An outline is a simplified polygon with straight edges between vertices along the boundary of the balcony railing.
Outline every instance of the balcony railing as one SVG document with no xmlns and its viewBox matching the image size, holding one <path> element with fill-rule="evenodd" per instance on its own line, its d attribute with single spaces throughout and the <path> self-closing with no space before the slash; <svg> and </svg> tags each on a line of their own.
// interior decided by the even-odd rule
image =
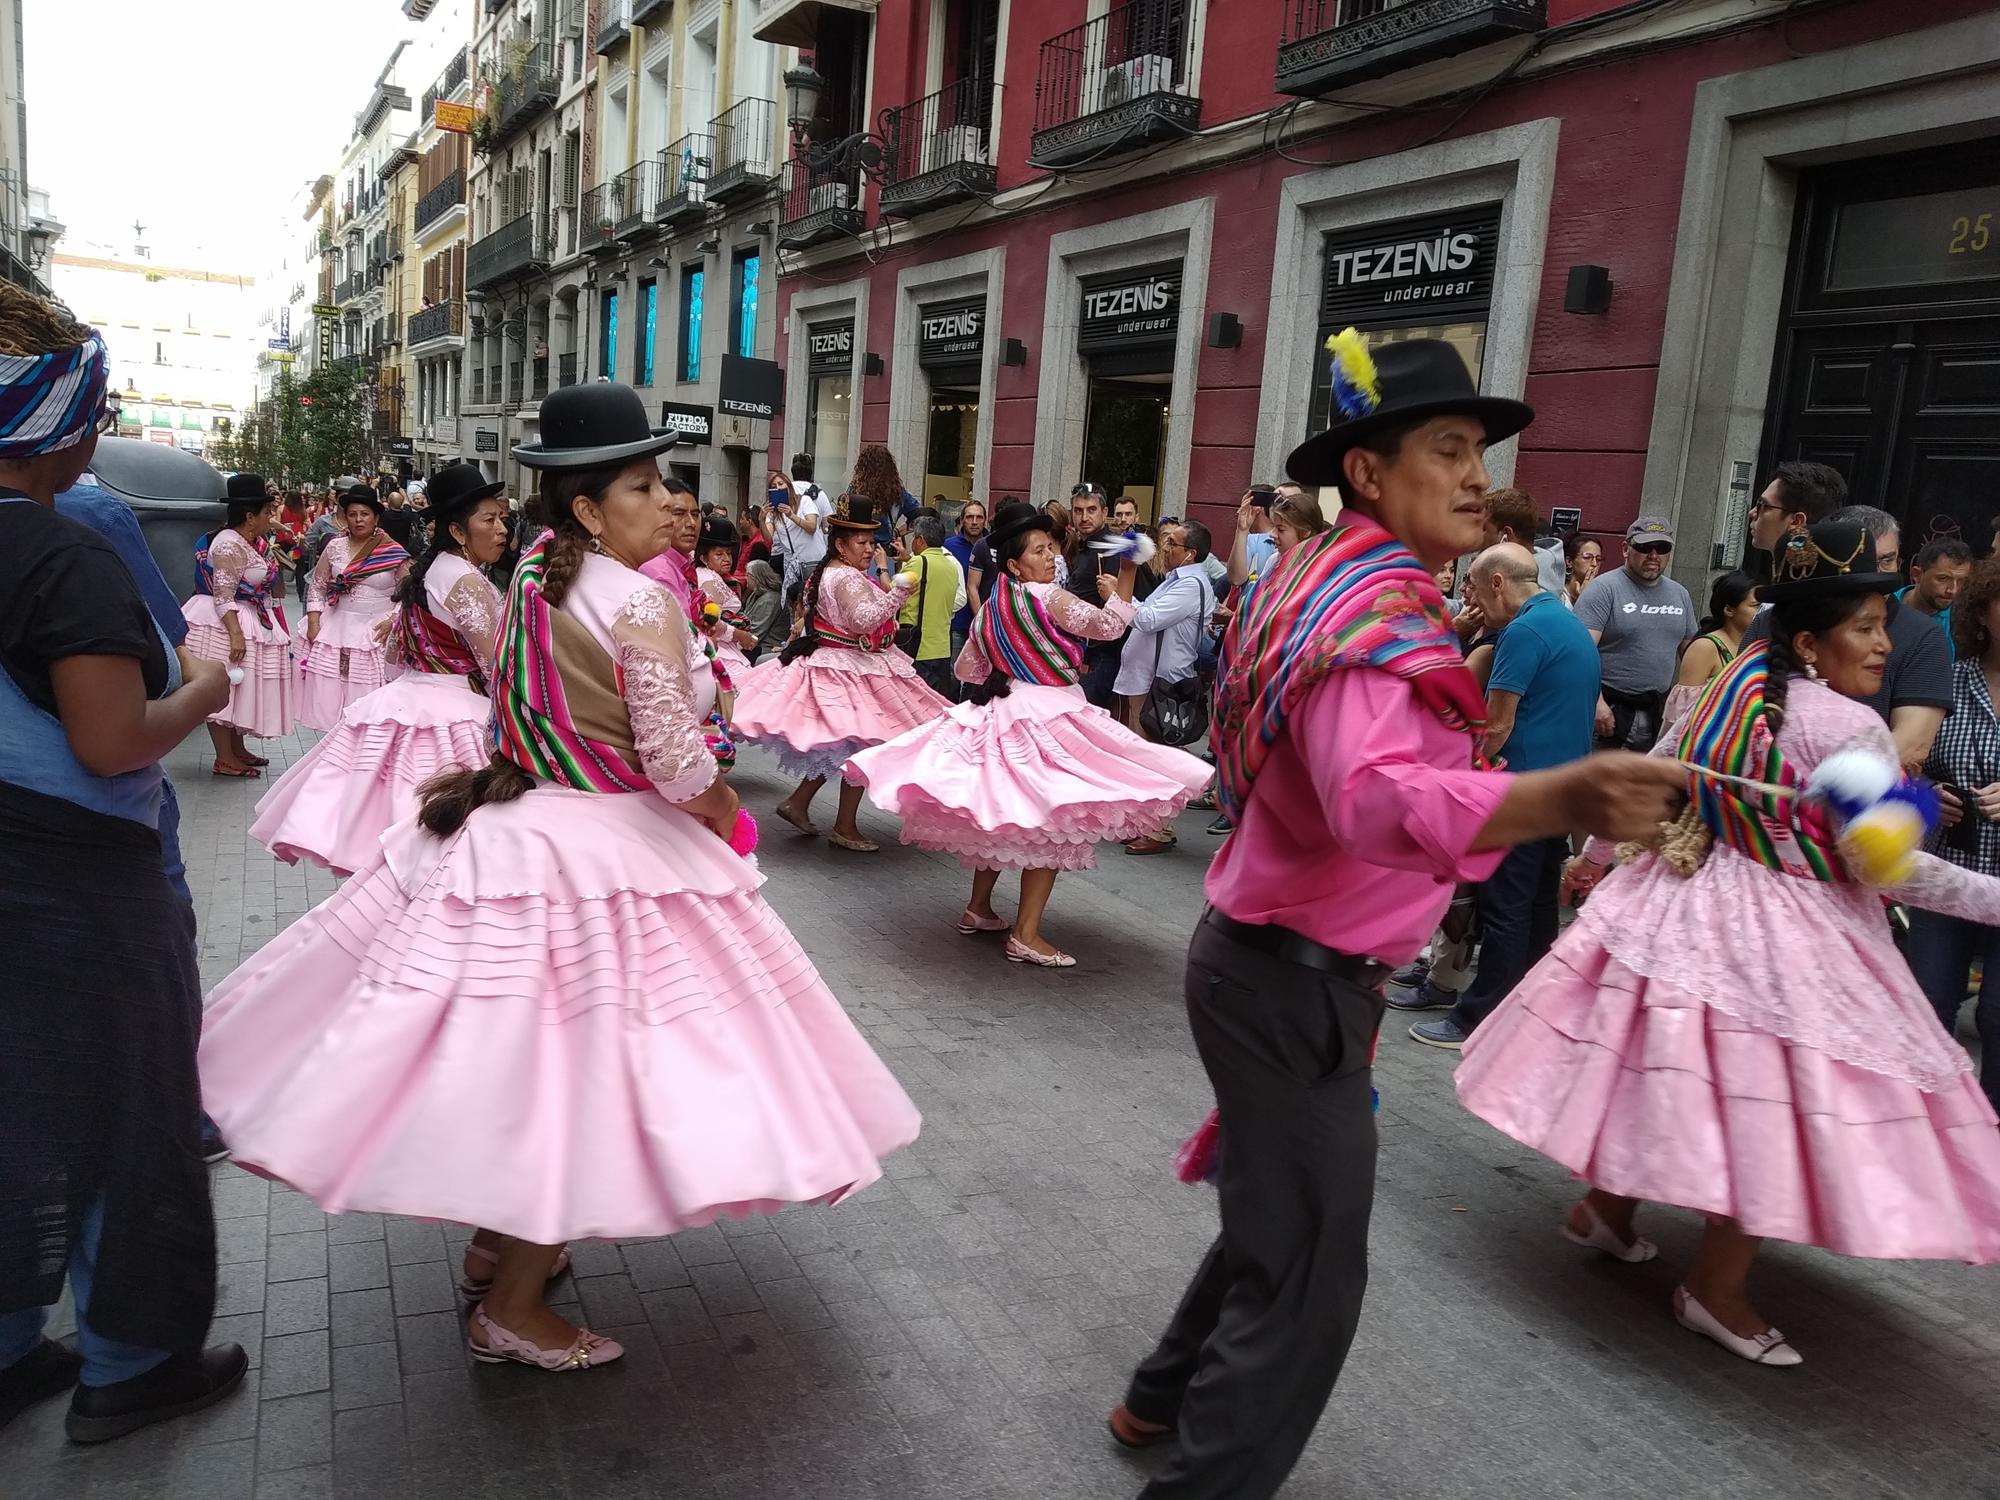
<svg viewBox="0 0 2000 1500">
<path fill-rule="evenodd" d="M 411 314 L 408 323 L 408 343 L 414 349 L 431 341 L 464 336 L 464 304 L 461 300 L 452 299 Z"/>
<path fill-rule="evenodd" d="M 610 251 L 616 247 L 616 226 L 623 209 L 622 201 L 616 201 L 619 190 L 615 181 L 598 185 L 584 195 L 578 216 L 579 230 L 579 248 L 588 253 Z"/>
<path fill-rule="evenodd" d="M 507 393 L 502 384 L 502 368 L 498 363 L 487 366 L 486 378 L 489 400 L 492 404 L 502 404 L 507 398 Z M 515 393 L 518 400 L 518 388 Z"/>
<path fill-rule="evenodd" d="M 463 205 L 465 198 L 465 174 L 463 168 L 457 168 L 447 177 L 419 198 L 414 211 L 414 228 L 419 234 L 453 208 Z"/>
<path fill-rule="evenodd" d="M 880 197 L 882 212 L 909 216 L 941 206 L 992 196 L 997 184 L 988 144 L 991 125 L 994 87 L 988 79 L 968 77 L 920 100 L 887 112 L 884 131 L 888 145 Z"/>
<path fill-rule="evenodd" d="M 429 122 L 433 120 L 436 104 L 441 100 L 449 100 L 467 80 L 469 65 L 468 49 L 462 47 L 433 84 L 422 95 L 420 121 Z"/>
<path fill-rule="evenodd" d="M 527 393 L 523 378 L 524 372 L 524 361 L 517 358 L 507 362 L 507 394 L 517 402 L 525 399 Z"/>
<path fill-rule="evenodd" d="M 361 295 L 363 288 L 361 273 L 355 272 L 336 284 L 333 300 L 337 303 L 345 303 Z"/>
<path fill-rule="evenodd" d="M 550 261 L 551 237 L 530 211 L 469 245 L 466 257 L 466 285 L 472 289 L 481 290 L 546 268 Z"/>
<path fill-rule="evenodd" d="M 495 81 L 490 114 L 492 122 L 490 141 L 493 146 L 500 145 L 555 106 L 561 82 L 551 43 L 543 41 L 531 45 L 520 59 L 518 67 L 508 66 Z"/>
<path fill-rule="evenodd" d="M 615 206 L 617 217 L 616 232 L 619 238 L 629 240 L 646 226 L 649 211 L 660 195 L 660 162 L 653 160 L 639 162 L 613 180 L 618 190 Z"/>
<path fill-rule="evenodd" d="M 661 153 L 660 193 L 653 213 L 662 224 L 671 225 L 682 219 L 698 217 L 706 211 L 709 179 L 713 168 L 715 147 L 714 138 L 706 133 L 690 133 Z"/>
<path fill-rule="evenodd" d="M 712 201 L 725 202 L 750 197 L 764 191 L 774 175 L 772 159 L 775 107 L 770 100 L 746 97 L 712 122 L 714 138 L 714 166 L 708 184 L 708 196 Z"/>
<path fill-rule="evenodd" d="M 1045 169 L 1072 166 L 1141 144 L 1191 135 L 1198 129 L 1202 102 L 1188 93 L 1191 9 L 1181 0 L 1133 0 L 1049 40 L 1041 48 L 1030 162 Z"/>
<path fill-rule="evenodd" d="M 613 51 L 629 37 L 631 22 L 631 0 L 603 0 L 598 31 L 595 40 L 595 52 L 601 56 Z"/>
<path fill-rule="evenodd" d="M 1276 65 L 1276 90 L 1312 98 L 1352 85 L 1455 55 L 1514 36 L 1539 32 L 1546 26 L 1546 0 L 1285 0 L 1283 28 Z"/>
<path fill-rule="evenodd" d="M 560 355 L 557 360 L 558 370 L 557 380 L 559 386 L 566 387 L 578 384 L 578 355 L 572 352 Z"/>
<path fill-rule="evenodd" d="M 547 395 L 549 390 L 549 358 L 545 355 L 533 359 L 531 363 L 531 375 L 530 398 L 538 401 Z"/>
<path fill-rule="evenodd" d="M 858 235 L 862 227 L 859 174 L 824 166 L 815 166 L 796 158 L 786 163 L 786 181 L 780 209 L 777 243 L 783 249 L 799 249 L 824 242 Z"/>
</svg>

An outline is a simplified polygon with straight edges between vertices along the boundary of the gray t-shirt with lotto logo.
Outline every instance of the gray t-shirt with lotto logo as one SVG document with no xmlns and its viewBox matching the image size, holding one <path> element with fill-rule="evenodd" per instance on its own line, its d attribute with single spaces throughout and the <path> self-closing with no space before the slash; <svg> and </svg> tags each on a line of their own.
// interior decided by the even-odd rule
<svg viewBox="0 0 2000 1500">
<path fill-rule="evenodd" d="M 1593 580 L 1576 600 L 1575 615 L 1589 630 L 1598 632 L 1603 686 L 1628 694 L 1664 693 L 1674 684 L 1680 647 L 1697 633 L 1697 617 L 1690 594 L 1681 584 L 1665 576 L 1649 587 L 1641 584 L 1622 566 Z"/>
</svg>

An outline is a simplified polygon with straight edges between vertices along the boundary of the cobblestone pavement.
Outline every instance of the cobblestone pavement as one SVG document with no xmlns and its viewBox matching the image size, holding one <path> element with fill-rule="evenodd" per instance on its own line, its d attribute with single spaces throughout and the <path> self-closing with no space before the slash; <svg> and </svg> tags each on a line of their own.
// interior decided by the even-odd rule
<svg viewBox="0 0 2000 1500">
<path fill-rule="evenodd" d="M 893 843 L 893 824 L 871 811 L 865 825 L 890 845 L 869 860 L 767 833 L 768 894 L 926 1115 L 922 1137 L 859 1199 L 640 1243 L 579 1245 L 564 1310 L 627 1343 L 621 1365 L 576 1376 L 473 1366 L 464 1356 L 451 1260 L 464 1230 L 362 1215 L 327 1218 L 308 1201 L 226 1166 L 215 1175 L 222 1267 L 218 1334 L 253 1351 L 248 1389 L 210 1412 L 91 1451 L 61 1442 L 59 1401 L 16 1422 L 0 1441 L 0 1497 L 192 1500 L 516 1496 L 970 1500 L 1131 1496 L 1155 1462 L 1115 1448 L 1102 1424 L 1214 1229 L 1212 1194 L 1175 1183 L 1169 1157 L 1210 1102 L 1180 1011 L 1180 953 L 1198 909 L 1207 814 L 1184 817 L 1179 851 L 1141 860 L 1110 850 L 1097 873 L 1060 879 L 1049 931 L 1083 960 L 1062 975 L 1005 965 L 994 940 L 959 937 L 957 867 Z M 1570 1250 L 1553 1233 L 1573 1187 L 1555 1170 L 1459 1111 L 1449 1089 L 1450 1058 L 1390 1031 L 1381 1044 L 1382 1151 L 1368 1308 L 1346 1373 L 1288 1497 L 2000 1496 L 2000 1280 L 1952 1265 L 1864 1263 L 1774 1244 L 1759 1275 L 1760 1298 L 1808 1359 L 1793 1372 L 1747 1367 L 1673 1325 L 1666 1299 L 1697 1235 L 1691 1215 L 1651 1213 L 1660 1261 L 1626 1268 Z M 243 835 L 259 785 L 212 780 L 191 742 L 174 758 L 211 982 L 332 889 L 329 878 L 280 865 Z M 747 804 L 764 814 L 781 791 L 768 762 L 752 759 L 736 774 Z"/>
</svg>

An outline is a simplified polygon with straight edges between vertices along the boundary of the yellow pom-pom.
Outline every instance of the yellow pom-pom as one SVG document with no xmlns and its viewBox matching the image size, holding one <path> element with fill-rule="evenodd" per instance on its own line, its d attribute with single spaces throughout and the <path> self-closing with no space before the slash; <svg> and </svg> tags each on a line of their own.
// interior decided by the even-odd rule
<svg viewBox="0 0 2000 1500">
<path fill-rule="evenodd" d="M 1328 337 L 1325 347 L 1332 356 L 1332 389 L 1335 405 L 1349 419 L 1366 415 L 1380 406 L 1381 396 L 1378 373 L 1365 337 L 1355 328 L 1348 327 Z"/>
<path fill-rule="evenodd" d="M 720 620 L 721 612 L 720 606 L 715 602 L 711 600 L 704 602 L 701 612 L 704 623 L 713 624 Z"/>
<path fill-rule="evenodd" d="M 1910 878 L 1915 869 L 1915 856 L 1925 837 L 1923 818 L 1908 803 L 1890 802 L 1875 805 L 1847 822 L 1837 838 L 1838 847 L 1851 872 L 1864 883 L 1874 886 L 1895 885 Z"/>
</svg>

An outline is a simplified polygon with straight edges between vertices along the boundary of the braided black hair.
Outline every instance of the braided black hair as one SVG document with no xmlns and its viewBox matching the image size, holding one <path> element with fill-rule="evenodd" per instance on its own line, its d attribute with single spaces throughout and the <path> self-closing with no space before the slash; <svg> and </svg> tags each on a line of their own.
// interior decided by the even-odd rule
<svg viewBox="0 0 2000 1500">
<path fill-rule="evenodd" d="M 1001 579 L 1006 578 L 1007 564 L 1019 561 L 1024 555 L 1031 540 L 1041 528 L 1029 527 L 1012 533 L 992 549 L 995 568 Z M 967 685 L 965 692 L 966 700 L 978 706 L 1009 695 L 1013 679 L 1009 674 L 996 668 L 980 683 Z"/>
<path fill-rule="evenodd" d="M 814 653 L 821 645 L 818 628 L 818 603 L 823 575 L 830 564 L 837 559 L 831 542 L 827 552 L 809 575 L 802 594 L 804 619 L 802 632 L 784 647 L 780 654 L 780 664 L 787 664 Z"/>
<path fill-rule="evenodd" d="M 462 546 L 450 533 L 449 520 L 440 516 L 433 525 L 430 543 L 395 592 L 393 601 L 400 605 L 422 606 L 425 602 L 425 580 L 430 567 L 441 554 L 462 555 Z M 460 519 L 461 512 L 454 510 L 450 519 Z M 469 518 L 470 508 L 462 513 Z"/>
<path fill-rule="evenodd" d="M 1823 636 L 1857 613 L 1873 595 L 1857 592 L 1777 604 L 1771 609 L 1767 680 L 1764 697 L 1773 735 L 1782 728 L 1790 675 L 1804 670 L 1795 653 L 1794 638 L 1800 632 Z"/>
</svg>

